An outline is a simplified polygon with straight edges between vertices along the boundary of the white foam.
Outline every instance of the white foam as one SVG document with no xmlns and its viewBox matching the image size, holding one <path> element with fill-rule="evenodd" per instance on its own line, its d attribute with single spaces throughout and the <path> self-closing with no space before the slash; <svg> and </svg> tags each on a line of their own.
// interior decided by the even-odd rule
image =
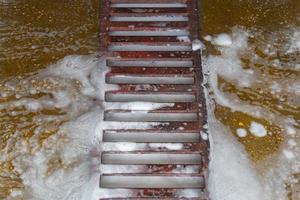
<svg viewBox="0 0 300 200">
<path fill-rule="evenodd" d="M 298 30 L 297 28 L 293 33 L 290 38 L 289 45 L 287 52 L 287 53 L 291 53 L 298 52 L 300 49 L 300 29 L 298 26 Z"/>
<path fill-rule="evenodd" d="M 289 160 L 294 158 L 295 156 L 293 152 L 285 149 L 283 151 L 284 156 L 288 159 L 289 159 Z"/>
<path fill-rule="evenodd" d="M 286 127 L 286 130 L 287 134 L 292 135 L 296 135 L 296 133 L 297 133 L 295 128 L 292 126 L 290 125 Z"/>
<path fill-rule="evenodd" d="M 294 80 L 293 82 L 288 84 L 287 89 L 289 92 L 295 95 L 300 96 L 300 81 L 298 80 Z M 300 70 L 300 67 L 299 68 Z"/>
<path fill-rule="evenodd" d="M 116 143 L 105 143 L 102 145 L 102 149 L 106 151 L 124 151 L 124 152 L 137 150 L 138 149 L 145 149 L 146 147 L 146 145 L 145 144 L 141 144 L 128 142 L 118 142 Z"/>
<path fill-rule="evenodd" d="M 248 76 L 245 76 L 237 52 L 243 49 L 247 46 L 247 33 L 239 33 L 234 37 L 235 39 L 228 51 L 221 49 L 223 56 L 210 56 L 204 60 L 204 72 L 209 75 L 205 77 L 205 81 L 208 81 L 211 87 L 205 92 L 208 105 L 208 128 L 211 146 L 208 187 L 210 194 L 210 199 L 215 200 L 270 200 L 264 196 L 263 183 L 259 180 L 258 175 L 242 146 L 235 140 L 229 130 L 217 121 L 213 113 L 214 107 L 213 99 L 222 105 L 226 105 L 232 108 L 230 105 L 234 104 L 234 101 L 226 99 L 218 87 L 218 75 L 230 80 L 236 81 L 239 85 L 245 85 L 238 82 L 243 79 L 248 79 Z M 215 96 L 210 96 L 208 95 L 211 90 Z M 229 67 L 233 64 L 232 68 Z"/>
<path fill-rule="evenodd" d="M 192 50 L 195 51 L 201 50 L 204 49 L 205 46 L 204 45 L 200 40 L 193 40 L 192 45 Z"/>
<path fill-rule="evenodd" d="M 214 116 L 210 115 L 209 124 L 209 130 L 212 136 L 211 139 L 211 153 L 209 169 L 209 177 L 208 186 L 210 193 L 210 199 L 215 200 L 265 200 L 262 182 L 259 181 L 257 172 L 254 169 L 243 147 L 235 141 L 235 139 L 230 136 L 230 132 L 218 122 L 214 120 Z"/>
<path fill-rule="evenodd" d="M 249 129 L 252 135 L 256 136 L 257 137 L 265 137 L 267 135 L 267 131 L 265 127 L 261 124 L 256 122 L 251 122 L 250 129 Z"/>
<path fill-rule="evenodd" d="M 130 102 L 128 103 L 105 103 L 105 107 L 108 109 L 115 109 L 132 110 L 139 110 L 146 111 L 158 109 L 164 107 L 170 107 L 174 106 L 174 103 L 160 103 L 142 102 Z"/>
<path fill-rule="evenodd" d="M 228 80 L 236 82 L 240 87 L 250 87 L 254 80 L 253 72 L 249 73 L 249 71 L 243 69 L 243 65 L 240 58 L 240 52 L 244 51 L 248 46 L 248 41 L 249 33 L 241 31 L 237 31 L 233 33 L 233 37 L 232 44 L 227 47 L 218 47 L 222 54 L 219 56 L 215 56 L 211 55 L 206 58 L 205 64 L 209 67 L 210 79 L 210 83 L 212 87 L 216 86 L 218 82 L 216 77 L 220 76 Z M 214 87 L 214 91 L 218 90 Z"/>
<path fill-rule="evenodd" d="M 76 120 L 65 124 L 60 130 L 60 132 L 50 138 L 44 148 L 33 154 L 29 154 L 20 156 L 13 161 L 17 171 L 20 173 L 24 186 L 25 184 L 25 192 L 28 196 L 28 199 L 81 199 L 83 191 L 92 176 L 96 174 L 92 170 L 93 161 L 89 155 L 90 150 L 98 147 L 99 143 L 93 138 L 97 138 L 97 126 L 100 119 L 99 113 L 101 113 L 98 107 L 94 111 L 84 114 Z M 48 162 L 55 157 L 59 157 L 65 165 L 69 165 L 75 162 L 81 161 L 71 170 L 61 169 L 55 170 L 51 176 L 47 175 L 48 167 Z M 62 136 L 69 140 L 60 139 Z M 99 161 L 99 156 L 97 160 Z"/>
<path fill-rule="evenodd" d="M 206 37 L 205 35 L 203 39 L 206 41 L 212 41 L 212 36 L 208 35 L 206 35 Z"/>
<path fill-rule="evenodd" d="M 27 153 L 26 146 L 17 145 L 22 149 L 22 154 L 12 161 L 20 175 L 25 186 L 24 190 L 29 199 L 86 199 L 85 196 L 91 193 L 83 194 L 90 188 L 94 188 L 89 183 L 92 176 L 97 176 L 97 172 L 93 170 L 93 166 L 100 162 L 100 157 L 93 158 L 90 154 L 93 151 L 100 151 L 101 131 L 100 127 L 103 116 L 103 110 L 100 104 L 95 104 L 93 99 L 103 100 L 100 93 L 104 94 L 106 87 L 97 79 L 104 79 L 104 74 L 107 69 L 104 64 L 104 59 L 91 56 L 69 56 L 40 72 L 35 78 L 49 79 L 50 81 L 64 85 L 65 89 L 51 91 L 53 98 L 30 99 L 22 98 L 17 102 L 9 102 L 12 106 L 23 105 L 29 110 L 34 110 L 48 108 L 66 108 L 65 110 L 72 119 L 60 127 L 59 132 L 49 138 L 43 147 L 34 154 Z M 60 168 L 54 171 L 52 175 L 47 175 L 48 167 L 48 163 L 55 158 L 59 158 L 65 166 L 72 165 L 72 163 L 78 163 L 70 170 Z M 81 86 L 79 90 L 75 89 L 73 84 L 75 80 L 79 82 Z M 46 118 L 40 118 L 42 124 Z M 38 135 L 38 130 L 35 134 Z"/>
<path fill-rule="evenodd" d="M 165 148 L 169 150 L 182 150 L 183 148 L 183 144 L 181 143 L 151 143 L 148 145 L 152 148 Z"/>
<path fill-rule="evenodd" d="M 220 34 L 216 36 L 212 39 L 212 43 L 215 45 L 226 47 L 230 46 L 230 44 L 231 46 L 233 42 L 231 36 L 227 34 L 223 33 L 221 34 Z M 205 38 L 209 40 L 210 39 L 212 38 L 210 38 Z"/>
<path fill-rule="evenodd" d="M 293 148 L 293 147 L 297 146 L 297 142 L 293 139 L 289 139 L 288 142 L 289 147 Z"/>
<path fill-rule="evenodd" d="M 181 190 L 178 190 L 177 194 L 175 195 L 178 196 L 180 198 L 196 198 L 200 196 L 201 196 L 201 191 L 202 193 L 201 189 L 200 191 L 197 189 L 185 189 Z"/>
<path fill-rule="evenodd" d="M 247 130 L 243 128 L 238 128 L 236 131 L 237 135 L 240 137 L 246 137 L 247 135 Z"/>
<path fill-rule="evenodd" d="M 209 139 L 208 134 L 202 131 L 200 133 L 202 139 L 204 140 L 208 140 Z"/>
</svg>

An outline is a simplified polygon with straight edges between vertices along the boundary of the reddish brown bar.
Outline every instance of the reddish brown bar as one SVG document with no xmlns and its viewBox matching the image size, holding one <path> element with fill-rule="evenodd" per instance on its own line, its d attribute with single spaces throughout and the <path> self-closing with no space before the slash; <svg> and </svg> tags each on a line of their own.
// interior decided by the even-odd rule
<svg viewBox="0 0 300 200">
<path fill-rule="evenodd" d="M 106 56 L 106 64 L 111 70 L 106 76 L 106 83 L 119 85 L 119 89 L 115 91 L 106 91 L 105 100 L 111 103 L 128 103 L 138 101 L 142 101 L 154 103 L 174 103 L 170 106 L 145 112 L 140 110 L 104 110 L 104 120 L 123 123 L 138 122 L 159 122 L 159 124 L 148 129 L 138 128 L 132 129 L 112 128 L 103 130 L 104 142 L 108 142 L 118 144 L 118 142 L 132 142 L 138 144 L 144 144 L 145 148 L 141 150 L 125 151 L 106 151 L 102 153 L 102 165 L 128 166 L 141 167 L 136 171 L 131 167 L 128 173 L 112 172 L 101 175 L 100 182 L 100 187 L 110 191 L 112 197 L 98 197 L 103 200 L 165 199 L 174 200 L 178 199 L 201 200 L 209 200 L 206 185 L 209 149 L 209 144 L 206 127 L 207 119 L 206 104 L 202 85 L 203 79 L 201 60 L 201 52 L 192 50 L 193 41 L 199 39 L 199 6 L 198 0 L 101 0 L 100 29 L 100 48 L 102 55 Z M 121 195 L 115 192 L 123 188 L 130 189 L 130 193 Z M 194 196 L 184 196 L 184 190 L 194 190 Z M 162 141 L 158 145 L 159 139 L 158 133 L 162 133 Z M 199 159 L 194 161 L 183 155 L 191 155 L 192 158 Z M 137 185 L 133 180 L 138 180 L 143 185 Z M 145 178 L 149 176 L 149 181 L 142 182 Z M 116 177 L 120 177 L 121 182 L 116 181 Z M 176 138 L 170 138 L 173 133 Z M 150 188 L 140 188 L 148 185 Z M 168 182 L 169 181 L 178 181 L 178 183 Z M 182 177 L 182 188 L 180 183 Z M 198 133 L 198 137 L 193 135 Z"/>
</svg>

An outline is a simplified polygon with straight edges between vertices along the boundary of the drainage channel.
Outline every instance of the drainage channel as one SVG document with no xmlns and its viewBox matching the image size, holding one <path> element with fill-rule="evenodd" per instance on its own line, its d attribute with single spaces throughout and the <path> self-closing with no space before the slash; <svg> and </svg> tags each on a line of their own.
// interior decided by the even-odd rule
<svg viewBox="0 0 300 200">
<path fill-rule="evenodd" d="M 136 150 L 121 151 L 103 150 L 101 158 L 101 165 L 102 171 L 99 181 L 99 187 L 107 191 L 108 196 L 103 197 L 99 196 L 100 200 L 135 199 L 170 199 L 209 200 L 206 187 L 209 147 L 206 125 L 207 119 L 205 102 L 202 81 L 201 56 L 199 51 L 192 51 L 192 42 L 198 39 L 199 30 L 198 23 L 198 0 L 101 0 L 100 29 L 100 48 L 106 57 L 106 63 L 110 70 L 106 75 L 106 83 L 118 85 L 119 89 L 105 92 L 105 101 L 111 104 L 122 104 L 140 102 L 155 104 L 169 103 L 168 106 L 151 110 L 132 110 L 112 109 L 104 111 L 104 121 L 116 123 L 136 123 L 135 128 L 126 129 L 116 127 L 103 130 L 103 143 L 118 145 L 122 143 L 128 143 L 147 146 L 147 148 Z M 145 129 L 142 124 L 140 128 L 138 123 L 153 123 L 158 124 Z"/>
</svg>

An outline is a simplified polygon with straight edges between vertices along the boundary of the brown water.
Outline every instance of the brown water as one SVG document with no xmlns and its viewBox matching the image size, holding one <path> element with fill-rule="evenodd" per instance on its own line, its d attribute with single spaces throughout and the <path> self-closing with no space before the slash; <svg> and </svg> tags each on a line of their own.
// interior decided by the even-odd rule
<svg viewBox="0 0 300 200">
<path fill-rule="evenodd" d="M 248 50 L 241 55 L 244 69 L 250 69 L 255 71 L 257 82 L 249 88 L 241 88 L 231 81 L 219 77 L 219 87 L 226 95 L 236 98 L 241 102 L 267 110 L 273 117 L 253 117 L 248 112 L 235 111 L 218 104 L 215 109 L 215 116 L 236 135 L 236 128 L 249 128 L 252 120 L 262 124 L 273 134 L 261 138 L 248 134 L 245 138 L 236 137 L 245 148 L 259 169 L 265 166 L 273 165 L 277 158 L 277 155 L 290 138 L 281 120 L 293 120 L 294 127 L 299 133 L 300 123 L 300 101 L 299 94 L 292 90 L 288 90 L 287 86 L 291 85 L 300 80 L 300 70 L 294 66 L 300 63 L 300 55 L 299 51 L 288 53 L 286 46 L 295 29 L 300 28 L 300 0 L 282 0 L 263 1 L 251 0 L 239 1 L 205 0 L 202 3 L 202 37 L 222 33 L 231 33 L 233 27 L 253 32 L 254 37 L 250 37 Z M 79 1 L 80 0 L 66 1 L 27 0 L 13 1 L 0 0 L 0 95 L 0 103 L 7 103 L 18 100 L 18 96 L 36 98 L 51 96 L 51 91 L 68 86 L 56 84 L 44 77 L 32 78 L 32 74 L 63 58 L 68 55 L 75 55 L 90 54 L 96 52 L 98 47 L 98 19 L 99 1 L 95 0 Z M 56 134 L 60 125 L 74 116 L 70 116 L 66 110 L 48 107 L 36 112 L 25 108 L 11 106 L 0 109 L 0 148 L 1 154 L 0 163 L 0 199 L 4 199 L 17 188 L 24 188 L 21 177 L 14 165 L 15 160 L 20 158 L 24 154 L 16 147 L 20 142 L 28 144 L 27 149 L 29 155 L 33 155 L 46 144 L 51 136 Z M 49 176 L 60 168 L 71 169 L 77 163 L 65 163 L 58 157 L 54 157 L 49 161 L 48 173 L 44 176 Z M 284 88 L 275 94 L 270 91 L 270 86 L 275 82 L 277 82 Z M 207 49 L 206 54 L 218 55 L 221 53 L 207 42 Z M 287 183 L 290 192 L 295 190 L 297 184 Z M 293 200 L 298 200 L 297 194 L 291 192 L 289 197 Z M 74 81 L 72 91 L 81 86 Z M 293 139 L 299 147 L 299 139 L 297 134 Z M 282 67 L 274 66 L 278 59 Z M 19 196 L 11 199 L 31 199 Z M 266 53 L 266 48 L 275 53 Z M 39 92 L 31 92 L 33 87 Z M 35 119 L 44 117 L 40 122 Z M 257 58 L 253 59 L 255 53 Z M 51 115 L 56 117 L 50 119 Z M 265 170 L 261 170 L 262 175 Z"/>
<path fill-rule="evenodd" d="M 67 55 L 76 54 L 86 54 L 95 52 L 98 46 L 97 32 L 98 28 L 97 24 L 99 1 L 95 0 L 81 1 L 42 1 L 34 0 L 30 1 L 24 0 L 19 1 L 0 1 L 0 33 L 1 38 L 0 42 L 1 46 L 0 51 L 0 74 L 1 78 L 19 75 L 25 75 L 26 73 L 33 72 L 46 66 L 62 58 Z"/>
</svg>

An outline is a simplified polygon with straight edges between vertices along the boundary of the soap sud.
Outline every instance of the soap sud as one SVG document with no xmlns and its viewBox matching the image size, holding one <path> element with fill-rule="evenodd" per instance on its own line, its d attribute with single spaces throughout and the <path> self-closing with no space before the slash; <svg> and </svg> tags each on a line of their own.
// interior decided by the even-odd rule
<svg viewBox="0 0 300 200">
<path fill-rule="evenodd" d="M 297 146 L 297 142 L 293 139 L 289 139 L 288 142 L 289 147 L 293 148 L 293 147 Z"/>
<path fill-rule="evenodd" d="M 97 166 L 100 162 L 100 157 L 93 158 L 90 154 L 93 151 L 100 151 L 101 143 L 101 129 L 100 127 L 103 116 L 103 110 L 101 100 L 95 103 L 93 98 L 100 98 L 100 94 L 104 94 L 105 89 L 110 87 L 104 87 L 103 78 L 107 69 L 104 64 L 104 59 L 91 56 L 67 56 L 64 59 L 42 71 L 36 76 L 40 78 L 47 78 L 52 79 L 59 78 L 60 82 L 66 84 L 74 80 L 80 81 L 81 85 L 80 91 L 68 90 L 53 91 L 53 99 L 31 99 L 22 98 L 16 102 L 10 102 L 12 107 L 23 105 L 29 110 L 35 111 L 44 108 L 65 108 L 72 120 L 63 124 L 57 133 L 49 138 L 42 148 L 34 154 L 25 154 L 13 160 L 16 169 L 21 175 L 22 181 L 25 186 L 23 193 L 29 199 L 92 199 L 91 193 L 84 194 L 86 190 L 90 190 L 93 186 L 87 184 L 91 179 L 99 173 L 94 166 Z M 52 175 L 47 176 L 48 164 L 49 160 L 56 156 L 60 158 L 65 165 L 71 165 L 74 161 L 79 163 L 71 170 L 59 169 L 54 171 Z M 18 144 L 18 148 L 24 148 L 21 152 L 27 152 L 25 144 Z M 46 118 L 41 120 L 43 122 Z"/>
<path fill-rule="evenodd" d="M 210 83 L 212 87 L 217 85 L 218 82 L 216 77 L 220 76 L 228 80 L 236 82 L 240 87 L 250 87 L 253 82 L 253 72 L 249 74 L 247 70 L 244 70 L 239 54 L 242 51 L 246 50 L 248 46 L 248 41 L 249 33 L 244 31 L 237 31 L 233 33 L 233 37 L 232 44 L 227 47 L 218 47 L 221 52 L 221 56 L 215 56 L 211 55 L 206 58 L 205 65 L 209 66 L 210 79 Z M 213 89 L 216 91 L 216 88 Z"/>
<path fill-rule="evenodd" d="M 208 139 L 208 134 L 202 131 L 200 133 L 202 139 L 204 140 L 208 140 L 209 138 Z"/>
<path fill-rule="evenodd" d="M 162 149 L 160 148 L 171 150 L 182 150 L 183 148 L 183 144 L 181 143 L 151 143 L 148 145 L 152 148 L 157 149 Z"/>
<path fill-rule="evenodd" d="M 206 35 L 206 37 L 205 35 L 203 39 L 206 41 L 212 41 L 212 36 L 208 35 Z"/>
<path fill-rule="evenodd" d="M 208 125 L 206 125 L 206 129 L 208 129 L 210 142 L 210 157 L 208 181 L 208 188 L 210 196 L 212 200 L 263 200 L 268 200 L 265 195 L 262 182 L 259 180 L 258 175 L 251 163 L 244 148 L 235 140 L 227 129 L 219 122 L 216 119 L 213 112 L 214 108 L 214 99 L 219 103 L 224 103 L 227 105 L 231 105 L 228 100 L 221 95 L 215 93 L 222 93 L 219 91 L 217 77 L 218 75 L 223 76 L 222 70 L 218 70 L 217 67 L 222 65 L 223 62 L 228 63 L 235 63 L 235 67 L 231 70 L 236 72 L 235 75 L 230 75 L 225 73 L 225 77 L 231 79 L 231 77 L 241 78 L 242 68 L 237 53 L 242 47 L 245 48 L 247 46 L 245 42 L 247 38 L 247 33 L 241 33 L 240 37 L 237 35 L 232 45 L 234 47 L 228 55 L 224 55 L 222 58 L 209 56 L 209 57 L 205 59 L 203 65 L 205 74 L 210 76 L 204 76 L 204 83 L 208 82 L 211 88 L 206 88 L 205 93 L 207 101 L 208 113 Z M 214 95 L 208 95 L 211 90 Z M 229 65 L 223 65 L 225 69 Z"/>
<path fill-rule="evenodd" d="M 267 131 L 265 127 L 261 124 L 256 122 L 251 122 L 250 129 L 249 129 L 252 135 L 256 136 L 257 137 L 265 137 L 267 135 Z"/>
<path fill-rule="evenodd" d="M 296 129 L 295 128 L 291 126 L 287 126 L 286 129 L 287 134 L 292 135 L 296 135 Z"/>
<path fill-rule="evenodd" d="M 205 46 L 204 45 L 200 40 L 193 40 L 192 45 L 192 50 L 195 51 L 201 50 L 204 49 Z"/>
<path fill-rule="evenodd" d="M 50 138 L 44 148 L 33 155 L 31 154 L 20 156 L 13 161 L 17 171 L 21 174 L 22 181 L 25 186 L 25 194 L 27 194 L 29 199 L 80 199 L 82 191 L 86 186 L 86 184 L 94 173 L 92 173 L 90 169 L 93 164 L 88 152 L 93 148 L 97 148 L 99 144 L 94 138 L 97 133 L 97 125 L 99 118 L 99 109 L 95 108 L 94 111 L 85 114 L 74 121 L 67 123 L 61 127 L 60 132 Z M 80 164 L 70 171 L 64 170 L 65 169 L 56 170 L 51 176 L 47 176 L 48 163 L 51 157 L 58 156 L 63 160 L 64 164 L 71 164 L 72 162 L 81 161 Z M 64 136 L 70 139 L 71 142 L 66 142 L 58 137 L 60 136 Z"/>
<path fill-rule="evenodd" d="M 227 47 L 233 44 L 233 42 L 231 36 L 227 34 L 223 33 L 221 34 L 220 34 L 211 39 L 211 38 L 205 38 L 209 40 L 206 41 L 210 41 L 211 40 L 212 42 L 212 44 L 224 47 Z"/>
<path fill-rule="evenodd" d="M 180 165 L 182 166 L 177 165 L 177 168 L 173 170 L 172 169 L 172 173 L 182 173 L 191 174 L 195 174 L 199 172 L 199 167 L 197 166 L 190 166 Z"/>
<path fill-rule="evenodd" d="M 210 198 L 213 200 L 269 200 L 273 199 L 280 200 L 287 200 L 287 195 L 286 184 L 293 180 L 293 175 L 300 172 L 299 164 L 300 160 L 299 156 L 300 150 L 297 145 L 296 136 L 297 129 L 294 126 L 299 124 L 295 120 L 277 114 L 271 111 L 256 105 L 251 105 L 238 99 L 237 96 L 226 94 L 219 88 L 218 79 L 220 77 L 233 84 L 237 87 L 251 87 L 261 78 L 257 72 L 252 70 L 252 72 L 244 69 L 239 55 L 246 51 L 249 52 L 253 47 L 247 43 L 248 38 L 254 36 L 250 32 L 237 28 L 233 28 L 231 36 L 232 44 L 223 46 L 219 46 L 212 41 L 216 38 L 208 36 L 203 39 L 213 44 L 220 54 L 215 56 L 211 55 L 203 57 L 203 65 L 205 81 L 203 85 L 210 85 L 205 92 L 208 102 L 208 115 L 210 143 L 211 152 L 210 157 L 208 188 L 210 192 Z M 245 113 L 255 118 L 262 118 L 284 128 L 286 133 L 290 132 L 286 137 L 291 138 L 283 144 L 278 153 L 265 160 L 260 162 L 254 166 L 244 148 L 220 122 L 218 122 L 213 112 L 215 103 L 228 108 L 233 112 L 236 111 Z M 268 85 L 273 93 L 282 92 L 282 88 L 291 93 L 298 95 L 293 86 L 298 80 L 290 80 L 283 83 L 274 83 L 278 85 Z M 265 136 L 268 134 L 266 129 L 262 124 L 257 123 L 252 125 L 252 133 L 244 128 L 244 130 L 258 136 Z M 259 56 L 253 55 L 255 60 Z"/>
<path fill-rule="evenodd" d="M 300 96 L 300 81 L 296 81 L 294 82 L 289 84 L 287 88 L 289 92 L 295 95 Z"/>
<path fill-rule="evenodd" d="M 117 103 L 105 103 L 105 107 L 108 109 L 114 109 L 131 110 L 141 110 L 145 111 L 154 110 L 164 107 L 173 107 L 174 105 L 174 103 L 160 103 L 142 102 L 137 102 L 121 103 L 115 102 Z"/>
<path fill-rule="evenodd" d="M 261 200 L 265 200 L 263 186 L 258 177 L 257 173 L 254 169 L 243 147 L 231 136 L 228 130 L 215 120 L 213 114 L 210 112 L 209 119 L 209 130 L 211 134 L 211 152 L 209 168 L 209 173 L 208 188 L 210 192 L 210 198 L 213 200 Z"/>
<path fill-rule="evenodd" d="M 116 143 L 103 143 L 102 145 L 102 149 L 106 151 L 119 151 L 123 152 L 132 151 L 139 149 L 145 149 L 145 144 L 132 143 L 128 142 L 118 142 Z"/>
<path fill-rule="evenodd" d="M 236 130 L 236 134 L 240 137 L 246 137 L 247 135 L 247 130 L 243 128 L 239 128 Z"/>
<path fill-rule="evenodd" d="M 202 191 L 198 189 L 181 189 L 183 190 L 178 190 L 176 194 L 176 197 L 181 198 L 194 198 L 201 197 Z"/>
<path fill-rule="evenodd" d="M 288 159 L 289 159 L 289 160 L 294 158 L 295 156 L 293 152 L 285 149 L 283 151 L 284 156 Z"/>
<path fill-rule="evenodd" d="M 276 82 L 275 82 L 270 86 L 271 92 L 271 93 L 276 94 L 274 93 L 278 93 L 282 91 L 282 88 L 280 84 Z"/>
<path fill-rule="evenodd" d="M 129 197 L 134 196 L 134 192 L 132 190 L 128 189 L 106 189 L 100 188 L 100 189 L 93 191 L 93 195 L 91 196 L 106 198 L 117 198 L 121 196 L 122 197 Z M 99 184 L 99 177 L 95 177 L 94 179 L 95 179 L 94 183 L 95 185 Z M 87 199 L 83 199 L 81 200 L 85 200 Z"/>
<path fill-rule="evenodd" d="M 253 36 L 251 32 L 240 29 L 234 28 L 232 31 L 232 36 L 231 36 L 233 43 L 228 47 L 221 47 L 217 46 L 216 48 L 220 51 L 220 55 L 210 55 L 203 58 L 203 64 L 204 72 L 207 77 L 207 81 L 209 85 L 209 89 L 214 99 L 218 104 L 231 109 L 231 111 L 238 111 L 247 114 L 256 118 L 264 117 L 267 121 L 274 121 L 280 124 L 283 119 L 283 116 L 275 116 L 271 111 L 259 106 L 251 105 L 241 100 L 234 95 L 230 94 L 225 94 L 218 86 L 219 82 L 219 78 L 222 78 L 238 87 L 243 88 L 247 88 L 252 86 L 256 84 L 258 73 L 252 70 L 247 70 L 243 69 L 243 65 L 240 56 L 242 52 L 248 52 L 249 50 L 248 38 Z"/>
<path fill-rule="evenodd" d="M 298 29 L 300 28 L 296 29 L 293 33 L 290 38 L 289 45 L 287 52 L 287 53 L 291 53 L 298 52 L 300 49 L 300 29 Z"/>
<path fill-rule="evenodd" d="M 104 174 L 121 173 L 141 173 L 145 172 L 146 169 L 147 171 L 147 167 L 144 165 L 113 165 L 101 164 L 103 165 L 99 165 L 99 170 Z"/>
</svg>

